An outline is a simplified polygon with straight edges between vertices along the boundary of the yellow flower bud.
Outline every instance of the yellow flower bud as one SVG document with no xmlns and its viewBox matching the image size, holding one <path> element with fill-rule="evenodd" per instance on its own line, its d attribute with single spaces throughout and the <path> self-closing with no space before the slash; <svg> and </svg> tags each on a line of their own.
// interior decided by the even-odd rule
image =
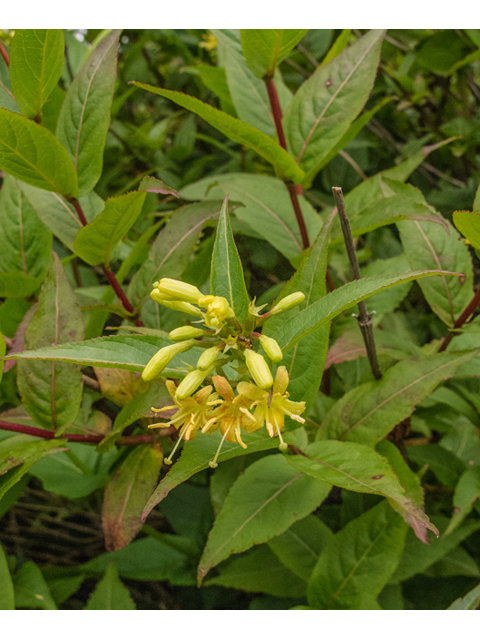
<svg viewBox="0 0 480 640">
<path fill-rule="evenodd" d="M 261 388 L 266 390 L 270 389 L 273 383 L 273 377 L 268 365 L 263 356 L 252 350 L 246 349 L 244 353 L 247 366 L 252 377 L 256 385 Z"/>
<path fill-rule="evenodd" d="M 283 354 L 281 349 L 276 340 L 273 339 L 262 334 L 259 338 L 260 343 L 268 357 L 274 362 L 278 362 L 283 359 Z"/>
<path fill-rule="evenodd" d="M 198 360 L 197 365 L 197 369 L 204 371 L 209 370 L 212 368 L 217 358 L 220 349 L 217 345 L 204 351 Z"/>
<path fill-rule="evenodd" d="M 169 278 L 162 278 L 157 284 L 156 289 L 161 295 L 182 301 L 197 304 L 199 299 L 203 297 L 203 295 L 198 288 L 193 285 Z"/>
<path fill-rule="evenodd" d="M 302 302 L 305 298 L 305 294 L 299 291 L 291 294 L 287 296 L 281 300 L 270 310 L 269 315 L 276 315 L 284 312 L 293 308 Z"/>
<path fill-rule="evenodd" d="M 159 350 L 149 361 L 142 373 L 142 379 L 147 382 L 151 381 L 160 374 L 173 358 L 176 354 L 189 350 L 195 343 L 195 341 L 191 340 L 177 344 L 169 345 Z"/>
<path fill-rule="evenodd" d="M 161 305 L 176 311 L 180 311 L 184 313 L 198 317 L 203 318 L 203 312 L 192 304 L 170 298 L 165 297 L 159 294 L 155 288 L 150 294 L 151 298 Z"/>
<path fill-rule="evenodd" d="M 172 330 L 169 334 L 169 338 L 173 341 L 182 341 L 201 337 L 201 336 L 205 335 L 205 331 L 199 328 L 195 327 L 188 326 L 184 326 Z"/>
<path fill-rule="evenodd" d="M 182 381 L 177 389 L 176 394 L 176 398 L 180 401 L 185 399 L 191 395 L 200 385 L 208 374 L 210 372 L 206 371 L 194 370 L 187 374 L 187 375 Z"/>
</svg>

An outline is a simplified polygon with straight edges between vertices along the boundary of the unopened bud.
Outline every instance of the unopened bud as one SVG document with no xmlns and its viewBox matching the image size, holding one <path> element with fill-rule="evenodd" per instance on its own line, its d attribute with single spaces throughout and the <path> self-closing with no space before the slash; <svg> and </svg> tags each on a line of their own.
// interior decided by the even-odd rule
<svg viewBox="0 0 480 640">
<path fill-rule="evenodd" d="M 252 377 L 257 386 L 266 390 L 270 389 L 273 383 L 273 378 L 269 366 L 261 354 L 247 348 L 244 353 L 247 366 Z"/>
<path fill-rule="evenodd" d="M 150 294 L 151 298 L 161 305 L 173 310 L 180 311 L 184 313 L 198 317 L 203 318 L 203 312 L 198 308 L 188 302 L 184 302 L 179 300 L 175 300 L 171 298 L 168 298 L 161 296 L 155 288 Z"/>
<path fill-rule="evenodd" d="M 151 359 L 146 366 L 142 373 L 142 379 L 147 382 L 151 381 L 160 374 L 173 358 L 176 354 L 189 350 L 195 343 L 195 341 L 192 340 L 167 346 L 159 350 Z"/>
<path fill-rule="evenodd" d="M 197 304 L 199 299 L 203 297 L 203 295 L 198 288 L 193 285 L 178 280 L 167 278 L 162 278 L 157 284 L 156 289 L 160 294 L 178 300 L 195 304 Z"/>
<path fill-rule="evenodd" d="M 188 326 L 184 326 L 172 330 L 169 334 L 169 338 L 173 341 L 177 342 L 191 339 L 198 338 L 205 335 L 205 331 L 199 328 Z"/>
<path fill-rule="evenodd" d="M 197 369 L 204 371 L 209 370 L 212 368 L 217 358 L 220 348 L 217 346 L 215 346 L 205 350 L 198 360 L 197 365 Z"/>
<path fill-rule="evenodd" d="M 301 303 L 305 298 L 305 294 L 299 291 L 287 296 L 281 300 L 270 310 L 269 315 L 276 315 L 284 312 L 293 308 Z"/>
<path fill-rule="evenodd" d="M 277 370 L 273 389 L 274 393 L 278 393 L 282 395 L 285 393 L 289 384 L 289 376 L 287 370 L 285 366 L 279 366 Z"/>
<path fill-rule="evenodd" d="M 194 370 L 187 374 L 178 387 L 176 393 L 176 398 L 179 400 L 183 400 L 191 395 L 200 385 L 208 374 L 210 372 L 206 371 Z"/>
<path fill-rule="evenodd" d="M 278 362 L 283 359 L 283 354 L 281 349 L 276 340 L 273 339 L 262 334 L 259 338 L 260 343 L 268 357 L 274 362 Z"/>
<path fill-rule="evenodd" d="M 206 303 L 207 312 L 205 316 L 205 325 L 218 330 L 228 318 L 233 318 L 235 314 L 224 297 L 216 296 L 206 296 L 199 301 L 200 306 L 205 306 Z"/>
</svg>

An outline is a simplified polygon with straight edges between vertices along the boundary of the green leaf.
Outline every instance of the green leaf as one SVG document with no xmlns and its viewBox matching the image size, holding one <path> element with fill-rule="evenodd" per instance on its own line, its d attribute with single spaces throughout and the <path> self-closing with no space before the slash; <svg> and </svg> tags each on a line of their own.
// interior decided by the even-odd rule
<svg viewBox="0 0 480 640">
<path fill-rule="evenodd" d="M 231 115 L 237 116 L 242 120 L 271 137 L 276 137 L 276 128 L 266 86 L 264 82 L 251 71 L 242 53 L 239 30 L 214 29 L 210 31 L 218 40 L 218 63 L 223 69 L 234 111 Z M 279 70 L 277 70 L 274 75 L 275 82 L 280 105 L 284 112 L 293 97 L 290 91 L 285 85 Z"/>
<path fill-rule="evenodd" d="M 225 297 L 240 322 L 245 322 L 248 312 L 249 300 L 245 284 L 242 265 L 234 240 L 228 212 L 228 195 L 223 203 L 219 218 L 213 251 L 211 267 L 210 287 L 212 295 Z"/>
<path fill-rule="evenodd" d="M 188 556 L 177 548 L 180 541 L 185 541 L 181 537 L 163 533 L 162 540 L 147 537 L 133 542 L 128 546 L 117 551 L 101 554 L 85 564 L 80 566 L 81 570 L 94 575 L 103 574 L 113 562 L 121 578 L 137 580 L 168 580 L 174 584 L 182 584 L 182 580 L 185 576 L 185 566 L 189 560 Z M 189 585 L 195 584 L 190 580 Z"/>
<path fill-rule="evenodd" d="M 104 578 L 98 583 L 94 591 L 90 596 L 84 610 L 136 610 L 136 607 L 127 588 L 123 584 L 120 579 L 114 564 L 112 562 L 107 568 Z"/>
<path fill-rule="evenodd" d="M 403 547 L 407 528 L 400 517 L 389 506 L 384 500 L 358 518 L 350 522 L 338 533 L 329 540 L 319 558 L 308 585 L 308 603 L 318 609 L 343 609 L 354 610 L 369 609 L 372 601 L 378 596 L 397 566 Z"/>
<path fill-rule="evenodd" d="M 286 567 L 302 580 L 308 581 L 318 561 L 320 554 L 333 534 L 331 530 L 317 517 L 310 515 L 295 523 L 284 533 L 268 542 L 270 548 Z"/>
<path fill-rule="evenodd" d="M 455 211 L 453 214 L 453 221 L 456 227 L 460 232 L 469 242 L 473 246 L 476 251 L 480 251 L 480 212 L 462 211 Z"/>
<path fill-rule="evenodd" d="M 262 78 L 266 75 L 272 76 L 276 68 L 291 52 L 298 43 L 308 31 L 308 29 L 241 29 L 241 36 L 242 50 L 250 68 L 258 78 Z"/>
<path fill-rule="evenodd" d="M 15 97 L 12 91 L 9 69 L 6 64 L 3 58 L 0 55 L 0 107 L 4 108 L 17 113 L 21 113 L 21 112 L 15 100 Z M 8 51 L 8 47 L 6 47 L 7 53 Z"/>
<path fill-rule="evenodd" d="M 291 348 L 305 336 L 315 330 L 327 324 L 340 313 L 372 295 L 393 286 L 421 278 L 438 275 L 451 272 L 435 271 L 410 271 L 402 274 L 379 276 L 374 276 L 349 283 L 323 297 L 293 317 L 288 325 L 284 325 L 278 335 L 277 340 L 284 351 Z"/>
<path fill-rule="evenodd" d="M 407 198 L 405 194 L 400 195 L 393 195 L 374 202 L 365 209 L 353 216 L 351 222 L 351 228 L 353 237 L 357 237 L 375 229 L 387 225 L 404 220 L 426 221 L 430 223 L 435 223 L 443 227 L 444 232 L 450 232 L 448 221 L 430 207 L 423 203 L 419 203 Z M 338 227 L 335 230 L 332 246 L 338 246 L 344 243 L 343 235 Z M 387 184 L 394 182 L 385 180 L 383 182 Z M 434 266 L 436 269 L 437 265 L 435 262 Z"/>
<path fill-rule="evenodd" d="M 405 221 L 397 224 L 405 253 L 411 269 L 442 269 L 446 271 L 451 271 L 453 266 L 455 271 L 462 273 L 465 277 L 443 275 L 441 278 L 419 282 L 421 288 L 429 305 L 436 315 L 448 326 L 453 326 L 456 319 L 468 305 L 473 295 L 473 276 L 472 261 L 468 250 L 464 243 L 459 240 L 459 235 L 449 222 L 449 234 L 438 225 L 430 222 L 410 221 Z"/>
<path fill-rule="evenodd" d="M 119 549 L 129 544 L 140 530 L 143 523 L 141 518 L 142 512 L 146 502 L 155 488 L 163 459 L 162 452 L 149 446 L 135 447 L 113 475 L 106 488 L 102 512 L 102 526 L 104 531 L 107 551 L 111 551 Z"/>
<path fill-rule="evenodd" d="M 372 30 L 355 44 L 342 52 L 327 64 L 319 68 L 298 90 L 284 116 L 284 126 L 287 143 L 291 152 L 307 175 L 302 182 L 306 186 L 310 184 L 324 159 L 346 133 L 364 105 L 373 86 L 379 60 L 381 45 L 385 30 Z"/>
<path fill-rule="evenodd" d="M 464 519 L 470 512 L 474 503 L 480 496 L 480 470 L 477 466 L 466 470 L 460 478 L 455 488 L 453 500 L 454 509 L 452 518 L 444 535 L 450 534 Z"/>
<path fill-rule="evenodd" d="M 67 442 L 64 440 L 40 440 L 27 435 L 20 435 L 10 437 L 0 441 L 0 475 L 4 474 L 11 469 L 25 463 L 31 466 L 38 460 L 47 455 L 51 455 L 65 450 L 62 446 Z"/>
<path fill-rule="evenodd" d="M 90 55 L 78 74 L 68 88 L 57 123 L 57 137 L 67 150 L 78 174 L 79 195 L 84 195 L 93 189 L 98 181 L 102 173 L 104 147 L 110 121 L 110 115 L 116 76 L 116 65 L 118 41 L 121 30 L 115 30 L 103 40 Z"/>
<path fill-rule="evenodd" d="M 389 368 L 381 380 L 368 382 L 350 390 L 328 411 L 322 422 L 319 437 L 327 440 L 338 439 L 362 443 L 373 446 L 385 437 L 400 422 L 411 415 L 417 405 L 430 395 L 437 385 L 455 375 L 457 369 L 476 355 L 476 351 L 464 352 L 440 353 L 402 361 Z"/>
<path fill-rule="evenodd" d="M 63 344 L 56 347 L 49 347 L 13 354 L 4 359 L 51 360 L 80 364 L 85 366 L 112 367 L 141 372 L 148 362 L 159 349 L 172 343 L 168 340 L 157 337 L 140 335 L 138 336 L 120 335 L 99 338 L 75 343 Z M 186 352 L 176 356 L 165 370 L 169 377 L 179 377 L 178 367 L 185 371 L 182 363 L 194 366 L 202 352 L 199 348 L 194 348 Z"/>
<path fill-rule="evenodd" d="M 37 290 L 41 283 L 41 278 L 34 277 L 30 275 L 15 271 L 16 272 L 0 273 L 0 297 L 13 298 L 25 298 L 30 296 Z"/>
<path fill-rule="evenodd" d="M 24 115 L 30 118 L 36 118 L 40 121 L 42 107 L 60 79 L 64 63 L 64 55 L 65 45 L 63 31 L 59 29 L 20 29 L 15 31 L 10 54 L 10 74 L 13 92 Z"/>
<path fill-rule="evenodd" d="M 117 452 L 113 451 L 102 455 L 96 452 L 93 447 L 70 442 L 68 451 L 40 460 L 32 466 L 30 473 L 41 480 L 45 491 L 49 491 L 71 499 L 81 498 L 106 485 L 109 479 L 109 469 L 117 456 Z"/>
<path fill-rule="evenodd" d="M 38 425 L 60 434 L 73 423 L 78 413 L 82 397 L 83 383 L 79 366 L 42 362 L 32 362 L 20 361 L 17 366 L 17 384 L 24 406 Z M 45 346 L 57 345 L 73 338 L 81 339 L 83 335 L 83 319 L 74 293 L 69 284 L 58 256 L 54 252 L 50 265 L 39 299 L 38 307 L 26 330 L 25 337 L 25 348 L 34 350 Z"/>
<path fill-rule="evenodd" d="M 202 64 L 194 67 L 194 68 L 199 74 L 203 83 L 209 89 L 220 99 L 220 104 L 223 111 L 234 117 L 238 117 L 235 109 L 227 82 L 225 69 L 218 67 L 214 67 L 206 64 Z"/>
<path fill-rule="evenodd" d="M 480 583 L 479 585 L 467 593 L 463 598 L 459 598 L 452 603 L 448 608 L 448 610 L 476 610 L 480 605 Z"/>
<path fill-rule="evenodd" d="M 460 477 L 465 470 L 465 466 L 461 460 L 453 453 L 436 444 L 421 444 L 410 448 L 409 455 L 410 459 L 421 467 L 428 465 L 429 470 L 433 472 L 444 486 L 454 489 Z"/>
<path fill-rule="evenodd" d="M 404 551 L 397 568 L 390 581 L 395 584 L 409 579 L 415 575 L 422 572 L 439 560 L 452 550 L 456 548 L 460 543 L 474 532 L 480 530 L 480 521 L 462 525 L 448 535 L 443 534 L 448 522 L 448 518 L 438 517 L 432 518 L 442 534 L 438 539 L 431 538 L 428 545 L 423 544 L 414 534 L 410 529 L 407 534 Z"/>
<path fill-rule="evenodd" d="M 153 508 L 166 497 L 171 490 L 200 471 L 209 468 L 209 461 L 213 459 L 222 438 L 218 431 L 206 437 L 199 437 L 192 441 L 185 444 L 180 457 L 169 472 L 161 481 L 145 506 L 143 516 L 144 520 Z M 218 458 L 218 463 L 254 452 L 277 448 L 277 442 L 262 430 L 242 437 L 249 448 L 245 451 L 238 443 L 231 443 L 225 442 Z M 286 441 L 290 435 L 296 440 L 293 434 L 285 434 Z"/>
<path fill-rule="evenodd" d="M 12 580 L 9 569 L 6 556 L 1 545 L 0 546 L 0 610 L 15 610 L 15 605 L 14 590 Z"/>
<path fill-rule="evenodd" d="M 365 111 L 352 123 L 347 131 L 335 145 L 323 160 L 318 168 L 318 172 L 325 166 L 342 150 L 351 142 L 355 139 L 360 132 L 370 121 L 380 109 L 392 100 L 392 97 L 385 97 L 376 104 L 372 109 Z"/>
<path fill-rule="evenodd" d="M 77 233 L 74 243 L 75 252 L 86 262 L 91 265 L 106 264 L 108 267 L 112 250 L 131 228 L 140 214 L 146 196 L 146 192 L 135 191 L 119 196 L 106 199 L 104 210 L 89 224 Z"/>
<path fill-rule="evenodd" d="M 247 468 L 245 472 L 236 482 L 229 493 L 211 531 L 198 568 L 199 583 L 210 570 L 233 553 L 242 552 L 254 545 L 262 543 L 282 533 L 292 525 L 295 520 L 301 519 L 310 513 L 320 505 L 329 493 L 331 487 L 323 482 L 309 478 L 293 469 L 286 461 L 282 454 L 261 459 Z"/>
<path fill-rule="evenodd" d="M 353 491 L 384 496 L 395 502 L 402 514 L 407 513 L 410 519 L 416 522 L 420 526 L 436 531 L 425 514 L 407 495 L 405 490 L 387 460 L 369 447 L 361 444 L 328 440 L 314 443 L 307 446 L 303 455 L 286 456 L 286 460 L 297 469 L 318 479 L 336 486 Z"/>
<path fill-rule="evenodd" d="M 347 45 L 351 35 L 352 29 L 343 29 L 342 31 L 333 44 L 330 48 L 322 61 L 321 66 L 325 65 L 336 57 L 344 50 Z"/>
<path fill-rule="evenodd" d="M 47 584 L 38 566 L 32 562 L 26 562 L 15 574 L 13 578 L 13 582 L 15 593 L 15 603 L 17 608 L 26 608 L 50 610 L 57 610 L 57 607 L 52 597 Z"/>
<path fill-rule="evenodd" d="M 393 443 L 388 440 L 383 440 L 377 444 L 376 451 L 387 459 L 406 492 L 406 494 L 419 509 L 423 510 L 424 504 L 424 497 L 423 490 L 418 475 L 413 472 L 405 461 L 399 449 Z M 411 526 L 418 538 L 428 545 L 427 530 L 406 512 L 396 504 L 394 500 L 389 500 L 390 505 L 402 516 L 407 524 Z"/>
<path fill-rule="evenodd" d="M 2 230 L 0 237 L 0 271 L 7 272 L 18 272 L 42 279 L 49 265 L 52 246 L 52 235 L 39 219 L 25 196 L 21 191 L 17 181 L 6 174 L 0 194 L 0 226 Z"/>
<path fill-rule="evenodd" d="M 197 114 L 233 141 L 251 148 L 262 157 L 272 164 L 282 177 L 298 183 L 302 181 L 304 174 L 295 161 L 281 146 L 267 135 L 251 126 L 191 96 L 178 92 L 154 87 L 150 85 L 137 82 L 131 83 L 143 89 L 170 99 L 177 104 Z"/>
<path fill-rule="evenodd" d="M 181 196 L 189 200 L 200 199 L 224 198 L 228 195 L 230 202 L 241 202 L 244 206 L 235 209 L 235 217 L 246 223 L 286 257 L 290 260 L 296 258 L 303 248 L 297 221 L 293 211 L 286 186 L 280 179 L 269 176 L 230 173 L 223 175 L 217 175 L 205 178 L 182 189 Z M 313 239 L 318 235 L 322 225 L 322 219 L 305 198 L 299 196 L 299 202 L 305 221 L 309 237 Z"/>
<path fill-rule="evenodd" d="M 47 580 L 47 585 L 50 591 L 51 595 L 57 606 L 60 606 L 79 590 L 85 579 L 85 575 L 82 574 Z"/>
<path fill-rule="evenodd" d="M 259 592 L 278 597 L 301 597 L 305 595 L 306 583 L 284 566 L 266 545 L 261 545 L 243 556 L 235 559 L 221 567 L 219 576 L 206 581 L 206 586 L 214 585 L 243 590 L 249 592 Z"/>
<path fill-rule="evenodd" d="M 38 189 L 22 182 L 18 182 L 21 190 L 43 224 L 62 242 L 73 252 L 75 238 L 82 226 L 74 207 L 61 196 L 56 193 Z M 88 222 L 92 221 L 104 208 L 105 204 L 101 197 L 92 191 L 88 194 L 79 198 L 80 204 Z"/>
<path fill-rule="evenodd" d="M 50 131 L 21 115 L 0 108 L 0 169 L 29 184 L 48 191 L 52 191 L 71 197 L 76 197 L 78 192 L 77 178 L 75 168 L 66 150 Z"/>
<path fill-rule="evenodd" d="M 150 249 L 148 259 L 141 267 L 132 279 L 128 291 L 128 295 L 133 304 L 143 302 L 149 295 L 152 289 L 153 282 L 163 277 L 180 278 L 190 260 L 196 244 L 206 222 L 217 217 L 223 204 L 219 202 L 206 202 L 187 205 L 176 210 L 161 232 L 157 236 Z"/>
<path fill-rule="evenodd" d="M 268 336 L 276 339 L 285 324 L 298 313 L 326 295 L 326 284 L 325 280 L 328 256 L 328 250 L 331 228 L 336 212 L 329 215 L 313 246 L 305 252 L 303 260 L 293 277 L 282 290 L 276 302 L 297 291 L 305 293 L 305 299 L 300 306 L 277 316 L 274 316 L 265 323 L 263 333 Z M 291 350 L 284 354 L 282 364 L 287 368 L 290 378 L 289 391 L 292 401 L 306 401 L 306 416 L 311 405 L 318 393 L 326 360 L 329 340 L 329 325 L 318 329 L 307 336 Z M 315 352 L 315 358 L 311 357 Z"/>
</svg>

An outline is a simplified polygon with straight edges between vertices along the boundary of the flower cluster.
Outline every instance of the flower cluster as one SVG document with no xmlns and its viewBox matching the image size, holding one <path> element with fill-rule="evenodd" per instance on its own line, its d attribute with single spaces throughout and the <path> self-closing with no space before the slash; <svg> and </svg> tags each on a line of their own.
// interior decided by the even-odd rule
<svg viewBox="0 0 480 640">
<path fill-rule="evenodd" d="M 178 387 L 170 380 L 166 384 L 175 404 L 155 411 L 176 411 L 169 422 L 154 424 L 151 428 L 173 426 L 180 432 L 177 445 L 165 462 L 171 464 L 173 454 L 181 441 L 195 438 L 199 430 L 208 435 L 220 428 L 223 437 L 218 451 L 209 466 L 216 467 L 221 446 L 225 440 L 247 448 L 242 439 L 242 431 L 250 434 L 265 426 L 271 437 L 279 437 L 281 450 L 286 448 L 281 435 L 286 415 L 299 422 L 305 422 L 300 416 L 305 408 L 305 403 L 290 401 L 287 390 L 289 379 L 285 366 L 278 367 L 274 381 L 271 369 L 263 355 L 253 349 L 254 341 L 258 341 L 269 360 L 274 363 L 280 362 L 283 355 L 278 343 L 272 338 L 255 331 L 267 318 L 292 308 L 303 301 L 304 293 L 297 292 L 285 297 L 268 312 L 260 314 L 262 307 L 256 307 L 254 302 L 250 303 L 248 315 L 244 323 L 240 323 L 228 301 L 224 297 L 202 294 L 195 286 L 175 280 L 165 278 L 155 283 L 151 296 L 158 303 L 168 308 L 181 311 L 198 319 L 195 324 L 202 323 L 204 327 L 186 326 L 175 329 L 168 335 L 174 343 L 159 350 L 145 367 L 142 376 L 145 381 L 151 381 L 160 374 L 175 356 L 195 346 L 205 348 L 194 368 L 183 378 Z M 223 373 L 224 365 L 234 366 L 238 376 L 235 392 Z M 208 384 L 197 391 L 206 380 Z"/>
</svg>

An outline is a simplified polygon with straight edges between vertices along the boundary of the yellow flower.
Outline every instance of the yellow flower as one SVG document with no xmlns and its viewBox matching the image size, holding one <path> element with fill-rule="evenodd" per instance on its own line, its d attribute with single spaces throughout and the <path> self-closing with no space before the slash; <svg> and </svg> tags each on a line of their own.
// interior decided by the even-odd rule
<svg viewBox="0 0 480 640">
<path fill-rule="evenodd" d="M 205 325 L 218 331 L 221 329 L 227 319 L 235 316 L 234 312 L 229 305 L 227 300 L 224 297 L 208 295 L 201 298 L 198 302 L 199 306 L 207 309 L 204 321 Z"/>
<path fill-rule="evenodd" d="M 273 388 L 270 392 L 260 388 L 250 383 L 239 382 L 237 389 L 240 395 L 250 400 L 250 410 L 255 406 L 254 421 L 247 422 L 244 428 L 248 433 L 253 432 L 265 425 L 271 438 L 277 436 L 281 439 L 280 449 L 284 450 L 288 447 L 283 441 L 281 434 L 284 427 L 285 415 L 300 423 L 306 422 L 300 415 L 305 409 L 305 402 L 296 402 L 289 400 L 289 395 L 286 390 L 289 383 L 289 378 L 286 367 L 282 366 L 278 368 Z"/>
<path fill-rule="evenodd" d="M 212 390 L 212 385 L 204 387 L 193 396 L 180 401 L 176 395 L 176 389 L 175 385 L 172 381 L 167 380 L 166 385 L 169 392 L 175 403 L 174 405 L 169 406 L 159 409 L 151 408 L 156 412 L 162 412 L 170 410 L 177 409 L 171 420 L 165 423 L 151 424 L 149 428 L 155 428 L 173 426 L 179 430 L 179 439 L 175 447 L 169 456 L 163 461 L 167 464 L 171 464 L 173 456 L 181 440 L 193 440 L 196 436 L 198 431 L 210 418 L 214 407 L 219 401 L 217 393 L 211 394 Z"/>
<path fill-rule="evenodd" d="M 220 428 L 223 438 L 214 459 L 209 463 L 212 468 L 217 467 L 217 459 L 222 445 L 225 440 L 232 443 L 238 442 L 245 449 L 247 448 L 241 437 L 241 428 L 245 429 L 248 422 L 254 422 L 254 416 L 249 412 L 247 407 L 251 404 L 251 400 L 241 394 L 236 396 L 232 388 L 226 379 L 218 375 L 214 375 L 213 380 L 216 391 L 223 399 L 220 405 L 215 408 L 210 419 L 206 423 L 202 429 L 202 433 L 209 434 Z"/>
</svg>

